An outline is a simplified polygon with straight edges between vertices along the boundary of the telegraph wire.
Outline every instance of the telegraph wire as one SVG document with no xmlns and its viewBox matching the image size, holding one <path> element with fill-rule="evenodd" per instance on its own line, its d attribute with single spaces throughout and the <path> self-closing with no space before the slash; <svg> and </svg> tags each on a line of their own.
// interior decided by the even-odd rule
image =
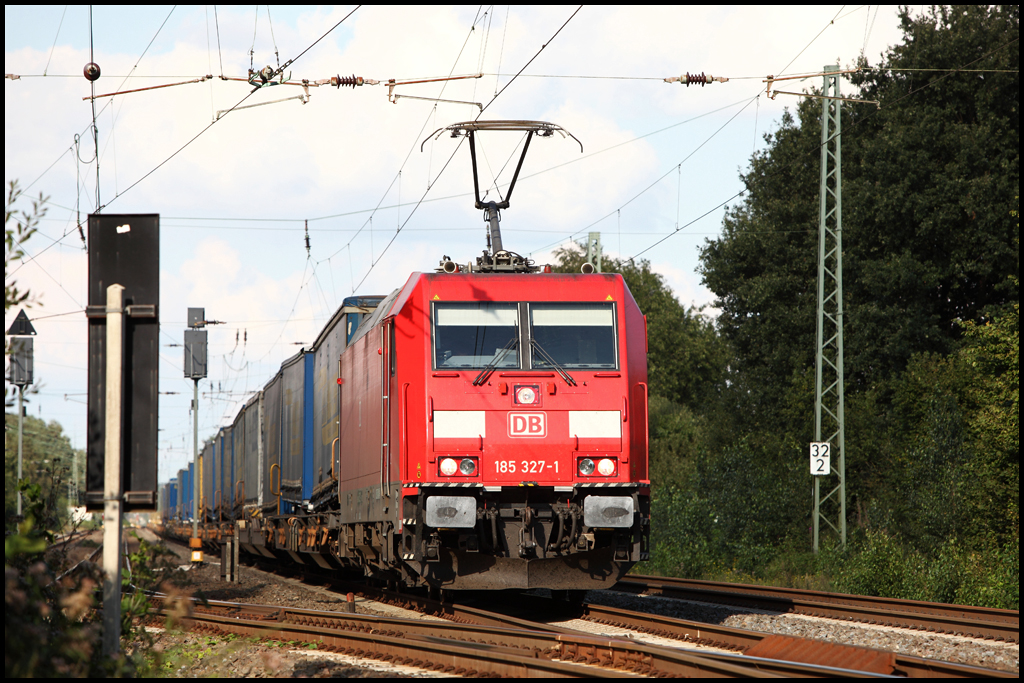
<svg viewBox="0 0 1024 683">
<path fill-rule="evenodd" d="M 157 30 L 153 37 L 149 42 L 146 47 L 140 55 L 135 64 L 129 72 L 128 76 L 125 76 L 121 83 L 114 92 L 119 92 L 120 90 L 135 71 L 149 49 L 155 41 L 170 18 L 177 6 L 175 4 L 171 9 Z"/>
<path fill-rule="evenodd" d="M 628 259 L 631 263 L 638 257 L 662 243 L 679 232 L 721 208 L 730 202 L 746 193 L 746 189 L 743 189 L 706 212 L 700 216 L 681 226 L 676 229 L 645 249 L 635 254 Z M 798 231 L 801 232 L 813 232 L 811 231 Z"/>
</svg>

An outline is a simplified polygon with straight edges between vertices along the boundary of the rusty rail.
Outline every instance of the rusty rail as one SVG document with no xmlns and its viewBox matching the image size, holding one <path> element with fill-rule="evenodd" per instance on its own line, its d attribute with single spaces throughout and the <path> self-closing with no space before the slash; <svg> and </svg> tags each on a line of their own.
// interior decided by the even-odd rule
<svg viewBox="0 0 1024 683">
<path fill-rule="evenodd" d="M 657 594 L 662 596 L 739 607 L 745 607 L 783 613 L 791 613 L 861 622 L 1019 643 L 1019 610 L 1006 610 L 908 600 L 901 600 L 796 589 L 638 575 L 630 575 L 616 585 L 616 590 L 635 593 Z"/>
<path fill-rule="evenodd" d="M 827 667 L 831 675 L 851 675 L 852 670 L 864 674 L 924 677 L 985 678 L 1016 677 L 1016 673 L 816 640 L 745 630 L 593 604 L 584 604 L 573 615 L 596 622 L 701 645 L 734 650 L 736 654 L 700 652 L 700 657 L 732 662 L 738 657 L 750 663 L 756 660 L 762 671 L 791 676 L 823 675 L 819 667 Z M 580 635 L 579 631 L 471 606 L 439 601 L 408 593 L 400 593 L 357 583 L 330 578 L 327 582 L 331 589 L 354 593 L 369 599 L 443 618 L 451 622 L 524 631 L 545 631 L 566 636 Z M 564 609 L 567 604 L 529 595 L 516 595 L 515 606 L 531 615 L 549 616 L 560 606 Z M 819 673 L 811 674 L 785 668 L 784 664 L 817 666 Z M 263 570 L 279 576 L 283 568 L 260 561 Z M 315 574 L 322 584 L 323 575 Z"/>
<path fill-rule="evenodd" d="M 899 653 L 783 635 L 772 634 L 674 618 L 655 614 L 593 604 L 584 604 L 582 617 L 595 622 L 683 641 L 739 651 L 748 656 L 764 656 L 914 678 L 946 677 L 955 678 L 1017 678 L 1017 673 L 931 659 Z"/>
<path fill-rule="evenodd" d="M 467 676 L 492 675 L 526 677 L 621 677 L 629 674 L 655 676 L 775 677 L 779 675 L 829 677 L 860 674 L 833 668 L 730 655 L 715 658 L 641 644 L 626 639 L 595 636 L 574 632 L 564 634 L 541 630 L 515 629 L 450 623 L 211 601 L 206 607 L 193 603 L 193 612 L 186 621 L 192 629 L 213 633 L 234 633 L 247 636 L 316 644 L 321 649 Z"/>
</svg>

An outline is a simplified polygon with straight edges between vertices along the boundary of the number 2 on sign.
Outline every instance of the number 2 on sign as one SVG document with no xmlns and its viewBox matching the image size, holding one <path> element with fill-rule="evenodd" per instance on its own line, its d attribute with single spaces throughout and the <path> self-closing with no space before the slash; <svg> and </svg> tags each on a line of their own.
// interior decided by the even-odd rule
<svg viewBox="0 0 1024 683">
<path fill-rule="evenodd" d="M 830 465 L 830 454 L 831 444 L 828 442 L 810 442 L 810 470 L 812 475 L 817 476 L 822 476 L 830 474 L 831 470 Z"/>
</svg>

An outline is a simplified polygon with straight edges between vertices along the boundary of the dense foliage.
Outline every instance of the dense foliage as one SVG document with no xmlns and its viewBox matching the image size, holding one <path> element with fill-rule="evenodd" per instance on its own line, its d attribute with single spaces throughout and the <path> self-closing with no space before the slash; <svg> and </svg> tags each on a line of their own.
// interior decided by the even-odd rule
<svg viewBox="0 0 1024 683">
<path fill-rule="evenodd" d="M 58 521 L 57 528 L 61 527 L 66 520 L 66 512 L 69 505 L 78 505 L 79 487 L 84 480 L 85 452 L 72 447 L 70 440 L 59 423 L 52 421 L 48 423 L 36 417 L 24 416 L 23 421 L 23 480 L 38 485 L 53 499 L 52 509 L 64 511 L 65 518 Z M 17 472 L 17 443 L 18 421 L 17 415 L 8 413 L 5 417 L 5 519 L 16 512 Z"/>
<path fill-rule="evenodd" d="M 738 576 L 880 594 L 1017 607 L 1019 598 L 1019 218 L 1019 7 L 968 7 L 901 12 L 903 42 L 889 49 L 880 68 L 864 67 L 843 94 L 881 101 L 881 108 L 844 104 L 842 150 L 848 524 L 852 531 L 846 550 L 829 545 L 819 556 L 809 554 L 812 489 L 806 446 L 813 436 L 814 367 L 821 101 L 807 98 L 786 114 L 743 176 L 745 198 L 727 211 L 721 238 L 705 243 L 700 270 L 720 312 L 715 328 L 680 306 L 646 264 L 608 262 L 605 269 L 621 270 L 650 323 L 651 449 L 656 543 L 651 570 L 699 576 Z M 569 268 L 582 258 L 576 251 L 559 254 Z"/>
</svg>

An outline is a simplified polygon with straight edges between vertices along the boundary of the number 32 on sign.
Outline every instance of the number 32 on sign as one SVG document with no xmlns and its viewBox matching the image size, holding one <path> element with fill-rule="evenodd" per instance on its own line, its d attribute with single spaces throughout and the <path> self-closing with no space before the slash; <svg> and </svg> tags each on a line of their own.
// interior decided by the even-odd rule
<svg viewBox="0 0 1024 683">
<path fill-rule="evenodd" d="M 830 465 L 830 454 L 831 444 L 828 442 L 810 442 L 810 470 L 812 475 L 817 476 L 822 476 L 830 474 L 831 470 Z"/>
</svg>

